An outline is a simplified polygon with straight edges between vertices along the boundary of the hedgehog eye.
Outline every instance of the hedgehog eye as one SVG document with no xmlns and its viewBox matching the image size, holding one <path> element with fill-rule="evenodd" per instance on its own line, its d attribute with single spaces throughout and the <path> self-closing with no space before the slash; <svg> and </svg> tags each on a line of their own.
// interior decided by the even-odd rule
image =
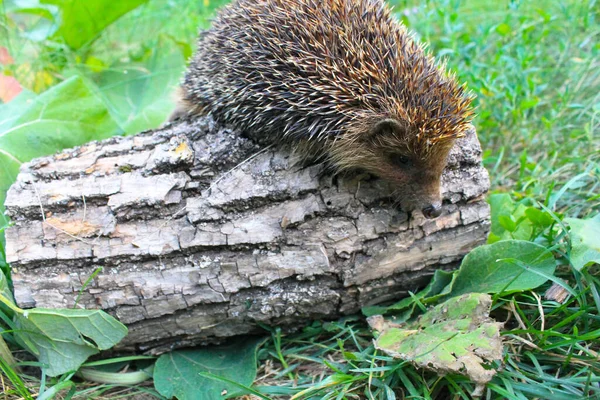
<svg viewBox="0 0 600 400">
<path fill-rule="evenodd" d="M 391 161 L 393 165 L 404 168 L 413 166 L 413 164 L 412 160 L 408 157 L 401 154 L 395 154 L 391 156 Z"/>
</svg>

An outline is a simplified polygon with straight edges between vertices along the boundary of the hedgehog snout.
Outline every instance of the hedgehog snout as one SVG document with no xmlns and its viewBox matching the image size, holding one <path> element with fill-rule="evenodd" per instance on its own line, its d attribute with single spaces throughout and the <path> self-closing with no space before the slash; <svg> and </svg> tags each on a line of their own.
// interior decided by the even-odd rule
<svg viewBox="0 0 600 400">
<path fill-rule="evenodd" d="M 417 200 L 414 208 L 421 210 L 424 217 L 428 219 L 433 219 L 439 217 L 442 213 L 442 201 L 440 181 L 439 177 L 435 174 L 428 173 L 414 178 L 413 179 L 419 183 L 415 189 L 416 198 Z"/>
</svg>

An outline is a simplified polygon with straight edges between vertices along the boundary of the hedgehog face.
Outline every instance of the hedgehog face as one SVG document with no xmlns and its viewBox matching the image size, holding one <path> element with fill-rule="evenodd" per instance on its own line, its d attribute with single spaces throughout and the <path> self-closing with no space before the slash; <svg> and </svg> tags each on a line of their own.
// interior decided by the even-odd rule
<svg viewBox="0 0 600 400">
<path fill-rule="evenodd" d="M 391 183 L 395 189 L 394 194 L 398 198 L 403 209 L 408 210 L 420 209 L 426 218 L 437 218 L 442 212 L 442 201 L 440 187 L 440 178 L 446 162 L 440 162 L 436 159 L 423 159 L 402 151 L 384 153 L 383 158 L 377 167 L 373 164 L 370 168 L 372 172 Z"/>
<path fill-rule="evenodd" d="M 435 144 L 434 149 L 426 153 L 417 151 L 423 147 L 416 146 L 414 142 L 416 135 L 411 127 L 394 119 L 386 118 L 372 124 L 363 125 L 358 129 L 352 129 L 346 134 L 336 140 L 334 145 L 330 146 L 330 155 L 332 163 L 339 169 L 343 170 L 354 169 L 363 169 L 388 181 L 393 185 L 395 196 L 404 210 L 409 211 L 420 209 L 426 218 L 434 218 L 440 215 L 442 203 L 440 187 L 441 174 L 446 165 L 446 159 L 454 141 Z"/>
</svg>

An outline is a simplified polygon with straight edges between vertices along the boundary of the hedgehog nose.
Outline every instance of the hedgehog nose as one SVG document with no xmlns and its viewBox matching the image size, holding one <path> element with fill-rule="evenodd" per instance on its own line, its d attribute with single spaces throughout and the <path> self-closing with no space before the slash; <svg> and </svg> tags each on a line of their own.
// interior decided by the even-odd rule
<svg viewBox="0 0 600 400">
<path fill-rule="evenodd" d="M 431 219 L 436 218 L 441 215 L 442 211 L 442 209 L 441 204 L 437 203 L 436 204 L 432 204 L 428 206 L 423 208 L 422 211 L 423 214 L 426 218 Z"/>
</svg>

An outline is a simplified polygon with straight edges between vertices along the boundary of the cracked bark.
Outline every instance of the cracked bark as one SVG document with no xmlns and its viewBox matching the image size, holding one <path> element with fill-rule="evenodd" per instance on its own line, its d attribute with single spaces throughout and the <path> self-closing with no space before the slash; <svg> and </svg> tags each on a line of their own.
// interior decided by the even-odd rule
<svg viewBox="0 0 600 400">
<path fill-rule="evenodd" d="M 294 155 L 284 149 L 260 151 L 258 145 L 206 117 L 129 137 L 96 142 L 24 164 L 5 204 L 14 225 L 6 231 L 7 257 L 12 266 L 16 300 L 20 307 L 73 307 L 79 294 L 79 306 L 104 309 L 129 327 L 130 332 L 119 347 L 154 352 L 216 340 L 228 336 L 258 331 L 257 322 L 296 329 L 313 319 L 329 319 L 359 311 L 360 307 L 399 298 L 423 285 L 436 268 L 454 268 L 468 251 L 485 241 L 489 228 L 489 209 L 483 197 L 489 186 L 488 174 L 481 164 L 481 150 L 474 129 L 453 148 L 443 179 L 444 213 L 436 220 L 426 220 L 419 212 L 410 216 L 394 207 L 389 195 L 393 190 L 385 182 L 357 174 L 338 177 L 324 174 L 320 165 L 302 166 Z M 86 286 L 85 282 L 99 266 L 103 270 Z"/>
</svg>

